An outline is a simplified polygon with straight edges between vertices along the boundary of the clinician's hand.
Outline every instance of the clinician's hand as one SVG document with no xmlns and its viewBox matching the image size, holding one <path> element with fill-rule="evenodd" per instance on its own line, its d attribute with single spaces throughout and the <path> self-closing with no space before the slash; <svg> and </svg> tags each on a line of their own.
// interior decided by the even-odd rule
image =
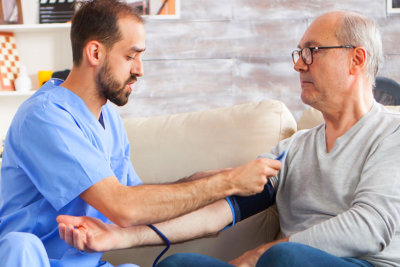
<svg viewBox="0 0 400 267">
<path fill-rule="evenodd" d="M 69 245 L 74 247 L 80 250 L 84 250 L 88 252 L 96 252 L 105 251 L 123 248 L 123 247 L 124 229 L 112 224 L 107 224 L 98 219 L 90 217 L 79 217 L 64 215 L 59 215 L 57 219 L 60 237 Z"/>
<path fill-rule="evenodd" d="M 236 192 L 233 194 L 237 195 L 246 196 L 262 192 L 264 188 L 264 186 L 267 182 L 267 178 L 274 176 L 276 176 L 281 168 L 281 162 L 278 160 L 274 160 L 263 158 L 259 158 L 248 163 L 233 169 L 230 173 L 230 181 Z"/>
</svg>

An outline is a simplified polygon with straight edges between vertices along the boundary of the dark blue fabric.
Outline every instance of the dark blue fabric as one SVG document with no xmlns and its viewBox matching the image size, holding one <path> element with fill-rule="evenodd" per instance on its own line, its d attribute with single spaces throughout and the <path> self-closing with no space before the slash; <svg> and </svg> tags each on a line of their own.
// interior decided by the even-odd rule
<svg viewBox="0 0 400 267">
<path fill-rule="evenodd" d="M 272 205 L 275 201 L 275 191 L 269 179 L 266 185 L 265 184 L 264 190 L 260 193 L 255 195 L 243 197 L 241 196 L 230 196 L 229 198 L 232 204 L 234 210 L 235 220 L 236 223 L 258 213 L 266 209 Z"/>
<path fill-rule="evenodd" d="M 335 266 L 336 267 L 372 267 L 374 266 L 366 261 L 354 258 L 341 258 L 312 247 L 303 244 L 290 242 L 276 244 L 269 249 L 259 258 L 256 267 L 327 267 Z M 205 266 L 210 267 L 233 267 L 230 264 L 208 256 L 192 253 L 179 253 L 168 257 L 157 265 L 157 267 L 201 267 Z"/>
<path fill-rule="evenodd" d="M 229 264 L 218 259 L 214 258 L 204 255 L 192 253 L 179 253 L 170 256 L 166 258 L 157 265 L 157 267 L 213 267 L 233 267 L 233 265 Z"/>
<path fill-rule="evenodd" d="M 372 267 L 374 266 L 366 261 L 354 258 L 344 258 L 338 257 L 323 251 L 303 244 L 292 242 L 287 242 L 283 243 L 279 243 L 273 246 L 265 252 L 259 259 L 255 267 L 302 267 L 306 266 L 311 267 L 326 267 L 330 266 L 341 267 L 355 267 L 359 266 L 364 267 Z"/>
</svg>

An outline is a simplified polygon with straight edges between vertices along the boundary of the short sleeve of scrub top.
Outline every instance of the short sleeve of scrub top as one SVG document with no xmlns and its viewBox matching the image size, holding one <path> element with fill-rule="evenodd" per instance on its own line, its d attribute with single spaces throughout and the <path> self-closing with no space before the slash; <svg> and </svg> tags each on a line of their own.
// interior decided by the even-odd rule
<svg viewBox="0 0 400 267">
<path fill-rule="evenodd" d="M 110 167 L 110 163 L 104 152 L 106 145 L 104 141 L 100 141 L 91 135 L 90 131 L 85 131 L 73 115 L 68 110 L 57 104 L 49 102 L 49 104 L 28 115 L 25 120 L 20 124 L 19 137 L 21 141 L 19 144 L 19 164 L 27 173 L 38 190 L 51 204 L 57 211 L 78 196 L 89 187 L 107 177 L 115 175 Z"/>
</svg>

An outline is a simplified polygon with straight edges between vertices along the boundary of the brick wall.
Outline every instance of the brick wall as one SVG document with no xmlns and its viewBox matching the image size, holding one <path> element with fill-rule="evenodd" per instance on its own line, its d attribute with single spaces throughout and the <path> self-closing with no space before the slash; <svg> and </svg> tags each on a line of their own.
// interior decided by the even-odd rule
<svg viewBox="0 0 400 267">
<path fill-rule="evenodd" d="M 297 73 L 293 70 L 290 53 L 296 47 L 303 33 L 312 20 L 319 15 L 328 11 L 342 9 L 358 11 L 376 19 L 380 25 L 384 41 L 385 63 L 380 75 L 387 76 L 400 82 L 400 15 L 386 15 L 386 0 L 210 0 L 181 0 L 181 18 L 177 20 L 150 20 L 146 21 L 147 35 L 147 50 L 144 56 L 144 66 L 145 74 L 136 85 L 134 94 L 128 105 L 120 109 L 122 116 L 152 116 L 207 109 L 266 99 L 277 99 L 283 101 L 298 119 L 305 107 L 299 97 L 300 90 Z"/>
</svg>

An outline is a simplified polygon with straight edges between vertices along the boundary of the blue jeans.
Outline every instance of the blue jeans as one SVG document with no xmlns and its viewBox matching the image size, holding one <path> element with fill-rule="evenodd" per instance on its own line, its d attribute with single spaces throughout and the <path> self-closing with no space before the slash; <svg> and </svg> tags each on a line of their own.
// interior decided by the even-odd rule
<svg viewBox="0 0 400 267">
<path fill-rule="evenodd" d="M 302 267 L 323 266 L 346 267 L 373 267 L 373 265 L 365 261 L 354 258 L 341 258 L 312 247 L 303 244 L 290 242 L 276 244 L 263 254 L 257 262 L 256 267 Z M 168 257 L 159 263 L 156 267 L 195 267 L 199 266 L 216 267 L 232 267 L 232 265 L 217 259 L 203 255 L 191 253 L 179 253 Z"/>
</svg>

